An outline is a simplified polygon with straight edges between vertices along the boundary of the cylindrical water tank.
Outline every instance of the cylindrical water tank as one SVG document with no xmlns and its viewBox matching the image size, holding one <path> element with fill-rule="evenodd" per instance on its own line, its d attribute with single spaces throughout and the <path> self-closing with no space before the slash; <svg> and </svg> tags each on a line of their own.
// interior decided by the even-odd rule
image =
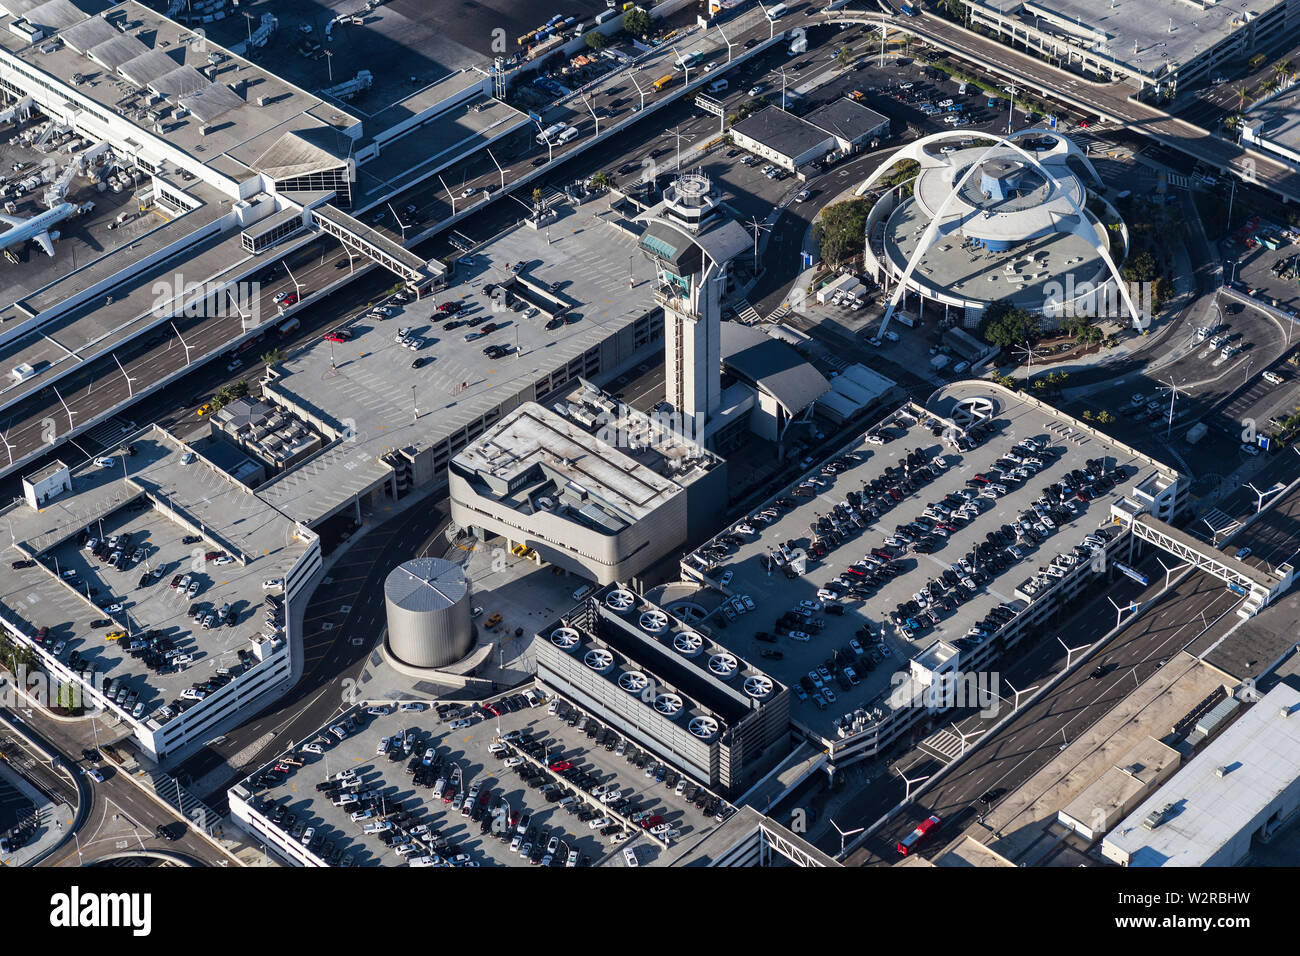
<svg viewBox="0 0 1300 956">
<path fill-rule="evenodd" d="M 401 661 L 415 667 L 443 667 L 463 658 L 472 647 L 471 600 L 469 582 L 460 566 L 438 558 L 425 557 L 410 560 L 393 569 L 386 578 L 384 587 L 388 629 L 387 641 L 390 652 Z"/>
</svg>

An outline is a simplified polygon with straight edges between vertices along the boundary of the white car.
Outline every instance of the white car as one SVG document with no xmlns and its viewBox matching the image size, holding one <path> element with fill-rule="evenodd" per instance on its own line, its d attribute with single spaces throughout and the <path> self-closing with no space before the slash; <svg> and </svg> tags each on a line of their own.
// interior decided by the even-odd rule
<svg viewBox="0 0 1300 956">
<path fill-rule="evenodd" d="M 621 789 L 616 788 L 601 795 L 600 799 L 602 803 L 608 804 L 612 803 L 621 797 L 622 793 Z"/>
<path fill-rule="evenodd" d="M 637 856 L 633 847 L 626 847 L 623 852 L 623 856 L 627 866 L 635 868 L 639 866 L 639 861 Z"/>
<path fill-rule="evenodd" d="M 100 457 L 95 459 L 95 464 L 100 467 L 111 467 L 115 465 L 116 459 L 112 457 Z"/>
<path fill-rule="evenodd" d="M 101 772 L 97 769 L 93 768 L 88 768 L 86 773 L 91 779 L 97 783 L 103 782 L 104 778 Z"/>
<path fill-rule="evenodd" d="M 262 583 L 263 590 L 269 590 L 282 589 L 284 586 L 284 579 L 282 578 L 265 579 Z"/>
<path fill-rule="evenodd" d="M 323 746 L 319 743 L 313 742 L 303 746 L 304 752 L 319 755 L 323 755 L 325 751 Z"/>
<path fill-rule="evenodd" d="M 757 96 L 764 92 L 766 88 L 766 84 L 759 83 L 749 89 L 748 94 L 751 96 Z"/>
<path fill-rule="evenodd" d="M 795 202 L 802 203 L 808 199 L 810 195 L 810 190 L 804 189 L 795 195 L 794 200 Z"/>
<path fill-rule="evenodd" d="M 513 768 L 522 765 L 525 761 L 523 757 L 515 756 L 506 759 L 504 762 L 504 767 L 509 768 Z"/>
<path fill-rule="evenodd" d="M 612 822 L 608 816 L 600 816 L 589 821 L 588 825 L 590 829 L 597 830 L 608 825 Z"/>
<path fill-rule="evenodd" d="M 369 707 L 366 712 L 371 716 L 386 716 L 391 712 L 391 708 L 385 705 Z"/>
<path fill-rule="evenodd" d="M 477 187 L 468 187 L 460 193 L 460 198 L 469 198 L 477 193 Z"/>
<path fill-rule="evenodd" d="M 1251 443 L 1243 443 L 1241 446 L 1241 451 L 1245 454 L 1252 457 L 1260 454 L 1261 450 L 1258 445 Z"/>
<path fill-rule="evenodd" d="M 233 563 L 234 559 L 231 555 L 224 555 L 215 559 L 214 564 L 216 566 L 221 566 L 226 564 Z"/>
</svg>

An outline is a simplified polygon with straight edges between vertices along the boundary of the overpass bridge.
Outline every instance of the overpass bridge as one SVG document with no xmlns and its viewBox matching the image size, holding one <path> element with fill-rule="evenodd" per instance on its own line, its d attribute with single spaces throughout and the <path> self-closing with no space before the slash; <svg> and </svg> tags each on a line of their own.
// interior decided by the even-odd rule
<svg viewBox="0 0 1300 956">
<path fill-rule="evenodd" d="M 1288 590 L 1294 580 L 1294 568 L 1287 561 L 1275 568 L 1260 568 L 1232 556 L 1150 514 L 1133 512 L 1124 508 L 1122 502 L 1112 508 L 1112 519 L 1128 528 L 1135 539 L 1147 542 L 1201 571 L 1220 578 L 1230 590 L 1244 598 L 1237 608 L 1237 615 L 1243 619 L 1251 617 Z"/>
<path fill-rule="evenodd" d="M 424 259 L 378 230 L 370 227 L 329 203 L 309 208 L 311 220 L 321 231 L 339 240 L 346 250 L 372 260 L 407 281 L 409 285 L 421 290 L 432 282 L 444 280 L 447 271 L 440 261 Z"/>
</svg>

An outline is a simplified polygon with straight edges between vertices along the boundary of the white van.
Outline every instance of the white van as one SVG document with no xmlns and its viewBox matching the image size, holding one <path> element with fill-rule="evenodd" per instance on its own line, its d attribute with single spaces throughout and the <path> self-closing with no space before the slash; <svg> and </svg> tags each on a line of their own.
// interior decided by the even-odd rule
<svg viewBox="0 0 1300 956">
<path fill-rule="evenodd" d="M 574 591 L 571 598 L 575 601 L 581 601 L 594 591 L 594 585 L 586 584 Z"/>
<path fill-rule="evenodd" d="M 725 79 L 719 79 L 714 81 L 709 85 L 708 90 L 709 94 L 714 94 L 726 91 L 729 87 L 729 81 Z"/>
</svg>

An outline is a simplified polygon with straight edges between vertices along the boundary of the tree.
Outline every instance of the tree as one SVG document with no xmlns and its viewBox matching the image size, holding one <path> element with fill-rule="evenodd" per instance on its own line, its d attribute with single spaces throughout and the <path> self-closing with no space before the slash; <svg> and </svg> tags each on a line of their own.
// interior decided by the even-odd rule
<svg viewBox="0 0 1300 956">
<path fill-rule="evenodd" d="M 843 70 L 849 69 L 853 60 L 853 50 L 848 46 L 842 46 L 838 51 L 836 55 L 836 63 L 839 68 Z"/>
<path fill-rule="evenodd" d="M 261 361 L 268 365 L 271 365 L 283 361 L 285 355 L 283 351 L 277 347 L 274 347 L 261 355 Z"/>
<path fill-rule="evenodd" d="M 600 188 L 607 188 L 613 185 L 613 180 L 608 172 L 602 170 L 595 173 L 591 178 L 591 182 L 592 186 Z"/>
<path fill-rule="evenodd" d="M 831 266 L 838 266 L 861 254 L 864 250 L 866 219 L 875 202 L 864 198 L 856 198 L 827 205 L 821 212 L 813 227 L 813 239 L 818 244 L 823 260 Z"/>
<path fill-rule="evenodd" d="M 609 40 L 606 35 L 598 31 L 594 30 L 585 34 L 584 38 L 587 48 L 598 51 L 603 49 L 609 45 Z"/>
<path fill-rule="evenodd" d="M 1096 420 L 1099 424 L 1106 425 L 1112 424 L 1116 421 L 1116 417 L 1109 411 L 1104 410 L 1098 413 Z"/>
<path fill-rule="evenodd" d="M 1035 339 L 1039 331 L 1035 318 L 1026 310 L 1016 307 L 1005 299 L 989 306 L 981 323 L 980 333 L 985 341 L 1005 349 Z"/>
<path fill-rule="evenodd" d="M 532 195 L 534 206 L 540 208 L 543 195 L 541 188 L 534 188 Z"/>
<path fill-rule="evenodd" d="M 653 20 L 649 14 L 638 7 L 634 7 L 626 12 L 623 19 L 623 29 L 632 36 L 639 37 L 647 37 L 653 30 Z"/>
</svg>

